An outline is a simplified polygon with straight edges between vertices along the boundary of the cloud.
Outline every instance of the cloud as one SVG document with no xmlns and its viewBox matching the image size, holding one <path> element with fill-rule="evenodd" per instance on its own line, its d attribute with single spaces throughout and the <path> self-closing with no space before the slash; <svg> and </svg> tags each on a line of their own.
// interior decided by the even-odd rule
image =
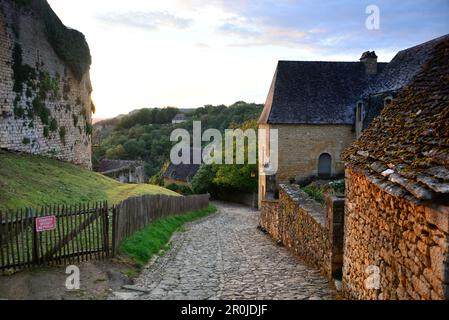
<svg viewBox="0 0 449 320">
<path fill-rule="evenodd" d="M 134 12 L 127 12 L 125 13 L 113 12 L 97 15 L 97 19 L 108 24 L 125 26 L 147 30 L 154 30 L 166 27 L 178 29 L 184 29 L 190 27 L 194 21 L 174 15 L 167 12 L 151 11 L 143 12 L 145 11 L 136 11 Z"/>
<path fill-rule="evenodd" d="M 226 1 L 217 1 L 213 3 L 236 18 L 229 21 L 225 21 L 217 28 L 217 32 L 233 39 L 231 46 L 278 46 L 292 48 L 307 48 L 311 50 L 318 50 L 324 55 L 331 56 L 336 55 L 357 55 L 368 49 L 394 52 L 418 44 L 449 32 L 449 2 L 445 0 L 436 0 L 431 2 L 423 0 L 407 1 L 391 3 L 385 0 L 379 0 L 375 3 L 380 7 L 381 29 L 376 31 L 368 30 L 365 25 L 367 17 L 365 9 L 372 1 L 364 0 L 330 1 L 294 0 Z"/>
</svg>

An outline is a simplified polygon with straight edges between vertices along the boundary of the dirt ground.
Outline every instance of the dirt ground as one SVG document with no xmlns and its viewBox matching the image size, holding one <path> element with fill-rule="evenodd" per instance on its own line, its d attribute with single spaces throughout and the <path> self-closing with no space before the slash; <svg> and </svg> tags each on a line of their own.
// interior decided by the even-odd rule
<svg viewBox="0 0 449 320">
<path fill-rule="evenodd" d="M 66 280 L 68 276 L 65 272 L 67 267 L 42 267 L 19 272 L 9 275 L 0 275 L 0 299 L 17 300 L 103 300 L 114 291 L 118 290 L 124 285 L 133 283 L 132 277 L 136 274 L 135 268 L 128 262 L 124 260 L 117 259 L 110 262 L 97 261 L 83 262 L 78 265 L 80 269 L 80 290 L 68 290 L 65 285 Z"/>
</svg>

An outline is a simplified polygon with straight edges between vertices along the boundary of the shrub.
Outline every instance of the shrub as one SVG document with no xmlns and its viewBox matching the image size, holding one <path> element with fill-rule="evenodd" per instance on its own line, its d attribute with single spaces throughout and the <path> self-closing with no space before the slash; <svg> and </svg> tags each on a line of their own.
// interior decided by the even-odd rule
<svg viewBox="0 0 449 320">
<path fill-rule="evenodd" d="M 321 204 L 325 204 L 325 200 L 322 187 L 321 187 L 314 182 L 301 189 L 305 192 L 316 201 Z"/>
<path fill-rule="evenodd" d="M 179 193 L 183 194 L 184 195 L 189 195 L 193 194 L 193 190 L 188 186 L 184 185 L 180 185 L 178 189 L 179 189 Z"/>
<path fill-rule="evenodd" d="M 341 180 L 333 181 L 329 183 L 329 185 L 335 192 L 343 194 L 345 193 L 345 180 L 343 179 Z"/>
<path fill-rule="evenodd" d="M 61 140 L 63 143 L 64 145 L 66 141 L 65 142 L 66 133 L 66 129 L 65 127 L 61 127 L 59 131 L 59 135 Z"/>
<path fill-rule="evenodd" d="M 179 188 L 180 189 L 178 185 L 173 183 L 168 185 L 165 188 L 175 192 L 179 192 Z"/>
<path fill-rule="evenodd" d="M 58 127 L 57 120 L 54 118 L 52 118 L 51 122 L 50 120 L 49 130 L 53 132 L 55 132 L 56 131 Z"/>
</svg>

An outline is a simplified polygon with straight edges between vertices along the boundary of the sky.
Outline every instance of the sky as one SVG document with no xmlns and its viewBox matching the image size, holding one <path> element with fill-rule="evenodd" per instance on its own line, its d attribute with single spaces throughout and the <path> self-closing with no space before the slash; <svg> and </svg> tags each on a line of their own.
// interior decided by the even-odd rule
<svg viewBox="0 0 449 320">
<path fill-rule="evenodd" d="M 319 1 L 314 0 L 83 0 L 49 0 L 50 5 L 67 26 L 79 30 L 86 36 L 92 54 L 91 78 L 94 91 L 92 96 L 97 108 L 94 118 L 101 119 L 113 117 L 139 108 L 172 106 L 182 108 L 200 107 L 207 104 L 231 104 L 237 101 L 264 103 L 270 86 L 277 62 L 283 60 L 336 61 L 357 61 L 365 50 L 375 50 L 381 62 L 389 62 L 398 51 L 449 33 L 449 0 L 346 0 Z M 378 14 L 366 8 L 373 4 L 379 9 Z M 367 21 L 379 22 L 374 28 L 367 26 Z M 375 21 L 370 18 L 379 16 Z"/>
</svg>

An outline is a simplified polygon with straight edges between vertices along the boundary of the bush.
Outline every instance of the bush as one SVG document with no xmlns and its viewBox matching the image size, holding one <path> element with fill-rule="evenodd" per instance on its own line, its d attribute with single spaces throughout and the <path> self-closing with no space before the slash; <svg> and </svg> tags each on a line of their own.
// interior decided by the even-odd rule
<svg viewBox="0 0 449 320">
<path fill-rule="evenodd" d="M 183 195 L 189 195 L 193 194 L 193 193 L 192 189 L 188 186 L 184 185 L 180 185 L 178 189 L 179 189 L 179 193 L 181 193 Z"/>
<path fill-rule="evenodd" d="M 341 180 L 333 181 L 329 183 L 329 185 L 335 192 L 343 194 L 345 193 L 345 180 L 343 179 Z"/>
<path fill-rule="evenodd" d="M 176 184 L 172 183 L 172 184 L 167 185 L 165 188 L 175 192 L 179 192 L 179 186 Z"/>
<path fill-rule="evenodd" d="M 214 194 L 217 190 L 217 188 L 213 181 L 215 177 L 219 167 L 212 165 L 202 165 L 199 169 L 196 174 L 192 180 L 192 186 L 194 193 L 199 194 L 203 194 L 207 193 Z"/>
<path fill-rule="evenodd" d="M 312 183 L 307 186 L 302 188 L 303 191 L 305 192 L 316 201 L 319 203 L 323 205 L 325 204 L 325 199 L 324 197 L 323 188 L 321 187 L 315 183 Z"/>
</svg>

